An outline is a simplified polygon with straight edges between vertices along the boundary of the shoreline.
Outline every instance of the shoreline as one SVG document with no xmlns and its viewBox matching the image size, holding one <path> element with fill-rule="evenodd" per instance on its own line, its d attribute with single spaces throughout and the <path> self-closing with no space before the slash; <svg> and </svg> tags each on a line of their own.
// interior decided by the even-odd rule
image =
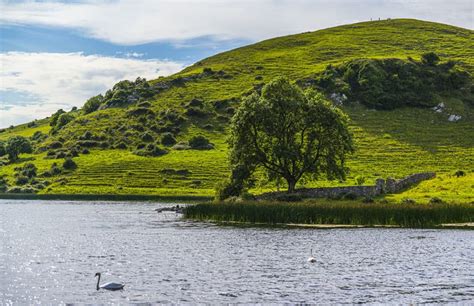
<svg viewBox="0 0 474 306">
<path fill-rule="evenodd" d="M 201 220 L 187 219 L 195 222 L 204 222 L 213 223 L 217 225 L 226 226 L 253 227 L 269 227 L 282 228 L 305 229 L 322 229 L 320 230 L 329 229 L 370 229 L 368 228 L 379 229 L 451 229 L 470 230 L 474 230 L 474 222 L 460 223 L 451 223 L 441 224 L 437 226 L 421 227 L 407 227 L 399 225 L 368 225 L 346 224 L 307 224 L 285 223 L 278 223 L 274 224 L 268 223 L 255 223 L 247 222 L 229 221 Z"/>
<path fill-rule="evenodd" d="M 154 195 L 130 195 L 108 194 L 26 194 L 4 193 L 0 193 L 0 200 L 56 200 L 79 201 L 121 201 L 144 202 L 151 202 L 149 201 L 162 202 L 167 201 L 194 202 L 196 203 L 204 201 L 209 201 L 213 199 L 213 197 L 199 196 L 176 196 Z"/>
</svg>

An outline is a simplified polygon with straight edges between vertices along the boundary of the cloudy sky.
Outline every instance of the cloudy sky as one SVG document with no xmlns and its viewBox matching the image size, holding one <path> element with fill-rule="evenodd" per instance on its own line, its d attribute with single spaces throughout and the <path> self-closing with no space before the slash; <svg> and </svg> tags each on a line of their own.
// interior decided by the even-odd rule
<svg viewBox="0 0 474 306">
<path fill-rule="evenodd" d="M 241 0 L 126 0 L 18 1 L 0 0 L 0 127 L 27 122 L 36 118 L 43 118 L 60 108 L 69 109 L 74 106 L 81 106 L 88 97 L 103 92 L 121 79 L 134 79 L 139 76 L 149 79 L 162 75 L 169 75 L 198 60 L 223 51 L 271 37 L 308 31 L 344 24 L 381 18 L 413 18 L 440 22 L 473 29 L 474 17 L 473 0 Z"/>
</svg>

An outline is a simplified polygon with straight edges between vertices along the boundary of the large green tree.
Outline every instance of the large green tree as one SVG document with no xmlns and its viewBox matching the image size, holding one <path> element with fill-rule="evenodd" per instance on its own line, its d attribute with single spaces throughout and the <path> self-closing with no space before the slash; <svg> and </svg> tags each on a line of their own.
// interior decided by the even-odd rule
<svg viewBox="0 0 474 306">
<path fill-rule="evenodd" d="M 345 164 L 347 154 L 353 152 L 353 144 L 351 135 L 348 129 L 348 118 L 343 112 L 325 99 L 323 95 L 311 90 L 305 92 L 285 78 L 278 78 L 263 87 L 261 95 L 254 93 L 244 99 L 233 118 L 231 125 L 231 135 L 229 140 L 231 164 L 242 173 L 250 174 L 256 169 L 260 167 L 266 170 L 270 177 L 285 179 L 288 185 L 288 193 L 294 192 L 297 183 L 304 175 L 310 175 L 314 178 L 324 175 L 330 179 L 344 179 L 347 171 Z M 233 183 L 241 186 L 241 181 Z"/>
<path fill-rule="evenodd" d="M 14 136 L 9 138 L 5 145 L 5 150 L 8 155 L 10 161 L 16 161 L 18 158 L 19 154 L 24 153 L 30 153 L 32 152 L 32 148 L 31 144 L 28 139 L 22 136 Z"/>
</svg>

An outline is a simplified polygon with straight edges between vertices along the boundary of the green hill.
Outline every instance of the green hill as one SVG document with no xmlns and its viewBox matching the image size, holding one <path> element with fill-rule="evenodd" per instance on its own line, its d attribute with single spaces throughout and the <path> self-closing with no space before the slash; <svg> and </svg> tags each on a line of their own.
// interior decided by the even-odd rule
<svg viewBox="0 0 474 306">
<path fill-rule="evenodd" d="M 0 171 L 11 188 L 15 183 L 15 169 L 27 162 L 35 163 L 39 174 L 48 171 L 53 163 L 62 164 L 64 155 L 79 155 L 73 159 L 77 164 L 77 169 L 41 179 L 49 182 L 37 193 L 66 194 L 102 194 L 213 195 L 215 184 L 228 175 L 227 148 L 225 141 L 227 125 L 241 97 L 277 76 L 285 76 L 298 83 L 317 80 L 328 67 L 340 67 L 362 59 L 400 59 L 407 63 L 416 63 L 424 52 L 434 52 L 440 56 L 443 65 L 456 64 L 457 70 L 474 76 L 474 31 L 436 23 L 405 19 L 397 19 L 354 24 L 272 39 L 219 54 L 201 61 L 172 76 L 149 81 L 140 80 L 121 82 L 103 96 L 88 102 L 88 115 L 79 109 L 63 116 L 63 123 L 50 132 L 50 120 L 44 120 L 7 129 L 0 134 L 0 140 L 5 140 L 14 135 L 22 135 L 36 139 L 35 154 L 23 154 L 18 163 L 2 166 Z M 348 163 L 351 171 L 346 182 L 301 182 L 305 186 L 315 186 L 355 184 L 355 177 L 365 177 L 365 184 L 372 184 L 378 176 L 399 178 L 415 172 L 436 171 L 439 178 L 422 184 L 404 194 L 388 196 L 397 199 L 408 196 L 423 202 L 434 196 L 451 201 L 474 202 L 474 125 L 473 90 L 463 85 L 459 88 L 444 89 L 432 94 L 424 107 L 411 107 L 403 104 L 391 110 L 382 110 L 366 107 L 364 103 L 347 100 L 341 106 L 351 119 L 351 129 L 354 134 L 357 150 Z M 187 142 L 195 135 L 204 135 L 213 145 L 213 149 L 189 149 Z M 269 191 L 276 188 L 260 177 L 253 192 Z M 161 144 L 161 138 L 168 132 L 179 142 L 174 147 Z M 462 170 L 467 174 L 460 178 L 452 176 L 456 170 Z M 457 122 L 447 120 L 452 115 L 462 116 Z M 436 111 L 429 107 L 440 103 L 445 106 Z"/>
</svg>

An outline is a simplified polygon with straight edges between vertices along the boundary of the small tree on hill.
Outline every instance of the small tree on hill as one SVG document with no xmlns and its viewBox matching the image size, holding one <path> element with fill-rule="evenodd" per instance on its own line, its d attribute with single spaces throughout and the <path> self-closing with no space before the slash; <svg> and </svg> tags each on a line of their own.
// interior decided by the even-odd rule
<svg viewBox="0 0 474 306">
<path fill-rule="evenodd" d="M 28 139 L 22 136 L 14 136 L 10 138 L 9 138 L 5 146 L 5 150 L 8 155 L 10 161 L 16 161 L 18 158 L 19 154 L 24 153 L 30 153 L 32 152 L 32 148 L 31 144 Z"/>
<path fill-rule="evenodd" d="M 269 173 L 269 177 L 281 177 L 286 180 L 289 193 L 294 193 L 297 182 L 305 175 L 311 175 L 315 178 L 324 173 L 329 179 L 344 179 L 346 174 L 345 159 L 347 154 L 353 152 L 352 137 L 348 130 L 347 117 L 341 110 L 333 106 L 320 94 L 312 90 L 304 92 L 284 78 L 277 78 L 263 88 L 261 96 L 255 93 L 245 98 L 232 120 L 231 127 L 231 135 L 229 140 L 231 165 L 235 168 L 245 169 L 248 177 L 256 168 L 261 167 Z M 233 183 L 241 187 L 241 181 Z"/>
<path fill-rule="evenodd" d="M 422 54 L 421 59 L 422 63 L 426 65 L 432 66 L 436 66 L 439 63 L 440 59 L 438 55 L 436 53 L 432 52 L 430 52 Z"/>
</svg>

